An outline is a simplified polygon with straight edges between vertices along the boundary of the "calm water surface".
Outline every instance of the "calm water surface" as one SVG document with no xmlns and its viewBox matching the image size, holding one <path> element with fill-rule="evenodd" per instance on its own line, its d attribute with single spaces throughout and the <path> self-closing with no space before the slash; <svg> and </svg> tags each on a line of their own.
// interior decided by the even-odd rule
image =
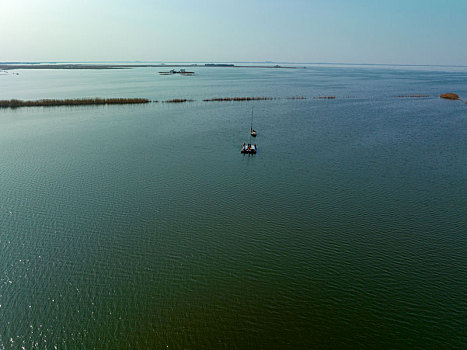
<svg viewBox="0 0 467 350">
<path fill-rule="evenodd" d="M 0 109 L 0 348 L 152 348 L 193 349 L 304 348 L 465 348 L 467 344 L 467 153 L 466 136 L 467 104 L 438 99 L 440 93 L 454 91 L 467 98 L 467 69 L 396 67 L 333 67 L 311 66 L 301 70 L 198 68 L 196 77 L 160 76 L 157 68 L 94 71 L 20 70 L 18 75 L 0 75 L 0 99 L 24 99 L 82 97 L 146 97 L 154 100 L 189 98 L 197 101 L 185 104 L 152 103 L 147 105 Z M 247 141 L 253 107 L 258 155 L 248 157 L 240 154 L 241 143 Z M 201 102 L 205 97 L 270 96 L 278 100 L 249 102 Z M 429 94 L 428 99 L 393 98 L 405 94 Z M 313 100 L 313 96 L 336 95 L 336 100 Z M 288 100 L 292 96 L 306 96 L 307 100 Z"/>
</svg>

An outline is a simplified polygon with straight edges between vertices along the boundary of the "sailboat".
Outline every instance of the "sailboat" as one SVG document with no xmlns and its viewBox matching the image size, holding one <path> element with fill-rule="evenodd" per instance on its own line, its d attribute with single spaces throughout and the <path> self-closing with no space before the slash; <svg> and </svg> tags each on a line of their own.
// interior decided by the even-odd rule
<svg viewBox="0 0 467 350">
<path fill-rule="evenodd" d="M 252 117 L 250 131 L 250 139 L 248 144 L 243 143 L 241 151 L 242 154 L 256 154 L 257 149 L 256 144 L 251 145 L 251 136 L 256 137 L 256 131 L 252 128 L 253 118 L 253 108 L 252 110 Z"/>
<path fill-rule="evenodd" d="M 256 137 L 256 129 L 255 131 L 252 127 L 253 121 L 253 108 L 252 111 L 252 116 L 251 121 L 250 134 L 252 137 Z"/>
</svg>

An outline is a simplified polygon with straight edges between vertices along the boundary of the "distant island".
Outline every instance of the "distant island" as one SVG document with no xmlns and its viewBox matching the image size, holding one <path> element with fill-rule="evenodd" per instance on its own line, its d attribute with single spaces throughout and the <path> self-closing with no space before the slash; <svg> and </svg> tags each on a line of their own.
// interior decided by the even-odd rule
<svg viewBox="0 0 467 350">
<path fill-rule="evenodd" d="M 233 67 L 236 65 L 232 64 L 222 64 L 208 63 L 210 64 L 205 64 L 206 67 Z"/>
<path fill-rule="evenodd" d="M 241 65 L 217 63 L 195 64 L 96 64 L 74 63 L 60 63 L 56 64 L 46 63 L 42 64 L 38 63 L 16 63 L 0 63 L 0 70 L 29 69 L 92 69 L 96 70 L 103 69 L 120 69 L 143 68 L 153 67 L 156 68 L 166 67 L 181 68 L 193 67 L 238 68 L 255 68 L 288 69 L 303 69 L 306 67 L 273 65 Z"/>
</svg>

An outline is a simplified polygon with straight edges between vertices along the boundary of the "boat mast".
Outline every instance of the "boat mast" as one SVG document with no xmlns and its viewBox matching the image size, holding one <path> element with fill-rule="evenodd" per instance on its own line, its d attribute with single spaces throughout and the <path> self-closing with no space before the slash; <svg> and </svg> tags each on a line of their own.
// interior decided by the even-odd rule
<svg viewBox="0 0 467 350">
<path fill-rule="evenodd" d="M 251 136 L 252 132 L 253 128 L 252 130 L 253 116 L 253 106 L 252 109 L 251 121 L 250 132 L 249 143 L 251 146 Z"/>
</svg>

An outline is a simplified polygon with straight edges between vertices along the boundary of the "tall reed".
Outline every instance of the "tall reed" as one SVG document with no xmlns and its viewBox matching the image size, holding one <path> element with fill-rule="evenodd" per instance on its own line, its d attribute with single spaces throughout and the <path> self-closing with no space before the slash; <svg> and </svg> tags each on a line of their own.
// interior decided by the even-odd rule
<svg viewBox="0 0 467 350">
<path fill-rule="evenodd" d="M 0 108 L 34 107 L 39 106 L 47 107 L 52 106 L 68 106 L 91 105 L 121 104 L 142 104 L 152 102 L 148 99 L 142 98 L 81 98 L 79 99 L 45 99 L 30 101 L 25 101 L 16 99 L 6 100 L 0 100 Z"/>
</svg>

